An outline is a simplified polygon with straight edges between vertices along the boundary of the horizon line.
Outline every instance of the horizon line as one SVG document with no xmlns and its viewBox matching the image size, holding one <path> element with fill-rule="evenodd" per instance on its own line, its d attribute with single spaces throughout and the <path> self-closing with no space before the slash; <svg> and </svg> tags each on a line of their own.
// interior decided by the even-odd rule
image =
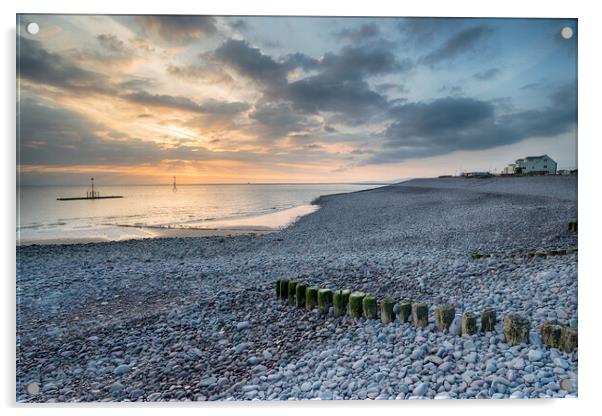
<svg viewBox="0 0 602 416">
<path fill-rule="evenodd" d="M 373 184 L 377 185 L 382 184 L 391 184 L 407 180 L 412 178 L 402 178 L 398 179 L 381 181 L 357 181 L 343 182 L 339 181 L 331 182 L 251 182 L 203 183 L 189 183 L 175 184 L 178 186 L 197 186 L 201 185 L 206 186 L 229 185 L 312 185 L 345 184 L 369 185 Z M 173 182 L 171 183 L 156 183 L 138 184 L 134 183 L 122 184 L 109 183 L 105 184 L 95 184 L 95 186 L 173 186 Z M 53 186 L 89 186 L 89 184 L 20 184 L 17 186 L 30 186 L 34 187 Z"/>
</svg>

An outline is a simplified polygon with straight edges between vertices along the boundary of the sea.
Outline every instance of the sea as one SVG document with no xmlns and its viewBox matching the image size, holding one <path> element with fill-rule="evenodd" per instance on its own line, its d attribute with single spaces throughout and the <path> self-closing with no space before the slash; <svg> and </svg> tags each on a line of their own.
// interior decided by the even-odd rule
<svg viewBox="0 0 602 416">
<path fill-rule="evenodd" d="M 174 190 L 172 186 L 157 185 L 101 186 L 95 188 L 101 196 L 120 195 L 124 198 L 111 199 L 60 201 L 56 199 L 85 196 L 89 189 L 84 186 L 21 186 L 17 188 L 17 244 L 23 244 L 59 240 L 120 240 L 152 236 L 152 229 L 232 229 L 243 228 L 251 230 L 277 229 L 288 226 L 301 216 L 315 211 L 318 207 L 310 202 L 322 195 L 353 192 L 383 186 L 383 184 L 324 183 L 320 184 L 244 184 L 180 185 Z"/>
</svg>

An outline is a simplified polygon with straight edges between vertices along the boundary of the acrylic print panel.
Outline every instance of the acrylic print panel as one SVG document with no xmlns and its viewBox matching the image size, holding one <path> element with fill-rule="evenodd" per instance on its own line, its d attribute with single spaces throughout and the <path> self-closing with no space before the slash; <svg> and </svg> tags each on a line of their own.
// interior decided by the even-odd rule
<svg viewBox="0 0 602 416">
<path fill-rule="evenodd" d="M 181 401 L 325 399 L 365 400 L 577 397 L 577 338 L 577 21 L 573 19 L 501 19 L 68 15 L 19 15 L 17 21 L 18 140 L 17 313 L 16 399 L 20 402 Z"/>
</svg>

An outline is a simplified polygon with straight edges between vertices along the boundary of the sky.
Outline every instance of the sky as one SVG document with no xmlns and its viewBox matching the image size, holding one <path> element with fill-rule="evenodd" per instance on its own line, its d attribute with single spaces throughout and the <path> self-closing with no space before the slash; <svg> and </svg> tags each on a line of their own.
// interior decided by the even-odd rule
<svg viewBox="0 0 602 416">
<path fill-rule="evenodd" d="M 17 30 L 17 168 L 21 185 L 83 184 L 91 175 L 104 184 L 169 184 L 176 175 L 179 183 L 368 182 L 486 170 L 498 172 L 521 156 L 548 154 L 562 168 L 577 168 L 577 21 L 573 19 L 493 19 L 183 16 L 19 15 Z M 30 22 L 39 23 L 40 33 L 31 36 L 24 28 Z M 565 40 L 559 33 L 564 26 L 572 27 L 575 36 Z"/>
</svg>

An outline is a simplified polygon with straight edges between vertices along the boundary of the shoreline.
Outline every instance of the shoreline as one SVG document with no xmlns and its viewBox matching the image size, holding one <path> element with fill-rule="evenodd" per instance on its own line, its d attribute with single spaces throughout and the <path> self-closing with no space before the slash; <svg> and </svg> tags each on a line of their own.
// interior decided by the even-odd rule
<svg viewBox="0 0 602 416">
<path fill-rule="evenodd" d="M 75 236 L 44 238 L 17 239 L 16 246 L 47 245 L 66 245 L 113 242 L 146 239 L 177 238 L 226 237 L 254 234 L 265 234 L 279 231 L 293 224 L 302 217 L 317 211 L 320 206 L 312 203 L 289 208 L 271 213 L 212 221 L 197 224 L 205 224 L 213 226 L 196 226 L 193 222 L 191 226 L 175 227 L 169 227 L 153 225 L 107 224 L 104 235 L 79 237 Z M 105 235 L 110 233 L 117 234 L 125 229 L 133 231 L 120 235 L 116 239 Z"/>
<path fill-rule="evenodd" d="M 131 237 L 120 239 L 112 239 L 100 237 L 60 238 L 56 238 L 36 240 L 22 240 L 16 244 L 19 247 L 35 246 L 68 245 L 93 244 L 102 243 L 118 243 L 132 240 L 186 238 L 221 237 L 230 237 L 253 234 L 266 234 L 278 231 L 277 229 L 210 229 L 188 228 L 172 228 L 150 227 L 125 226 L 120 227 L 134 228 L 142 231 L 153 230 L 153 234 L 149 234 L 145 236 Z"/>
</svg>

